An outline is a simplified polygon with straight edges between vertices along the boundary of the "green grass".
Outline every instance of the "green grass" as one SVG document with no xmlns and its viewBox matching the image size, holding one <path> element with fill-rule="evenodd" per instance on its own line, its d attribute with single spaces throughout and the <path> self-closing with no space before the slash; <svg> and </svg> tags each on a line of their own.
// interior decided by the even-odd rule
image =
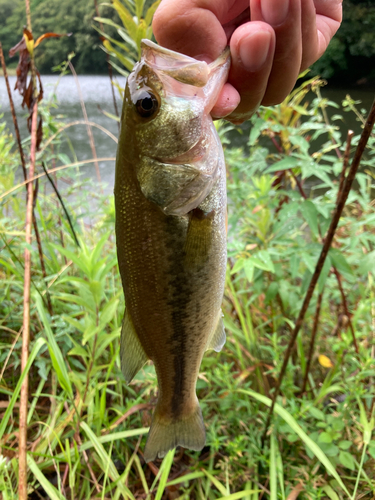
<svg viewBox="0 0 375 500">
<path fill-rule="evenodd" d="M 97 194 L 97 186 L 81 178 L 78 166 L 71 177 L 75 183 L 64 194 L 76 193 L 66 204 L 81 246 L 76 245 L 70 228 L 55 194 L 44 195 L 44 179 L 40 182 L 36 211 L 47 277 L 43 276 L 36 244 L 32 244 L 31 352 L 27 369 L 30 379 L 28 446 L 29 498 L 108 499 L 245 499 L 250 500 L 294 498 L 298 490 L 300 499 L 370 499 L 375 493 L 374 385 L 375 313 L 374 281 L 375 245 L 373 194 L 374 143 L 373 139 L 338 232 L 287 371 L 264 447 L 261 442 L 268 410 L 290 332 L 300 308 L 321 247 L 321 237 L 327 229 L 335 203 L 341 164 L 330 142 L 335 138 L 342 153 L 345 146 L 336 127 L 323 121 L 321 108 L 332 105 L 318 96 L 303 108 L 305 92 L 320 83 L 314 80 L 298 89 L 284 104 L 264 110 L 253 117 L 248 149 L 226 149 L 229 204 L 228 269 L 223 307 L 228 340 L 221 354 L 206 353 L 196 387 L 207 429 L 207 446 L 200 454 L 179 449 L 151 465 L 145 465 L 142 452 L 157 393 L 157 380 L 151 363 L 139 372 L 131 386 L 126 386 L 120 369 L 119 340 L 124 304 L 115 251 L 113 199 Z M 0 130 L 0 418 L 0 499 L 17 499 L 19 390 L 23 376 L 20 372 L 23 282 L 24 214 L 24 192 L 23 188 L 1 199 L 1 194 L 16 184 L 14 175 L 18 160 L 4 126 Z M 306 364 L 318 292 L 325 291 L 307 392 L 299 394 Z M 360 353 L 356 354 L 333 268 L 340 272 Z M 60 135 L 40 154 L 48 166 L 59 161 Z M 47 104 L 43 111 L 46 140 L 60 127 L 49 114 Z M 218 127 L 224 143 L 236 131 L 222 125 Z M 294 179 L 304 182 L 308 200 L 304 199 Z M 330 368 L 318 363 L 321 355 L 328 357 Z"/>
</svg>

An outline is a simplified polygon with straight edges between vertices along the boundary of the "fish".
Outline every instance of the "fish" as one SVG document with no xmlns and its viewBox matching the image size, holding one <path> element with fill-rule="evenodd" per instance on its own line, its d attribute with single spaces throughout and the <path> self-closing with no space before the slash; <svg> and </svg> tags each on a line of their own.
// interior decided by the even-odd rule
<svg viewBox="0 0 375 500">
<path fill-rule="evenodd" d="M 158 397 L 144 451 L 145 462 L 161 458 L 170 450 L 178 446 L 197 451 L 203 450 L 206 439 L 205 427 L 196 393 L 196 384 L 203 355 L 207 349 L 221 350 L 226 340 L 221 311 L 226 269 L 226 170 L 222 146 L 210 114 L 220 91 L 227 79 L 230 65 L 230 53 L 228 47 L 218 59 L 210 64 L 164 48 L 148 40 L 141 40 L 141 60 L 135 65 L 127 80 L 124 96 L 115 174 L 115 227 L 118 263 L 125 297 L 125 312 L 122 326 L 120 349 L 122 371 L 128 384 L 149 359 L 154 363 L 158 384 Z"/>
</svg>

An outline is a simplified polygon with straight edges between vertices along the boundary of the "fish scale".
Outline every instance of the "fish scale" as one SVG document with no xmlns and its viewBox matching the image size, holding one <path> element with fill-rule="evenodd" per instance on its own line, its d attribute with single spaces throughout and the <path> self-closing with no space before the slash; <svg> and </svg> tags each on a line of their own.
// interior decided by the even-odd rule
<svg viewBox="0 0 375 500">
<path fill-rule="evenodd" d="M 149 358 L 154 363 L 158 381 L 158 399 L 144 453 L 146 461 L 161 457 L 170 449 L 178 445 L 195 450 L 201 450 L 205 443 L 205 429 L 196 393 L 196 384 L 203 355 L 208 348 L 220 350 L 225 341 L 221 310 L 226 268 L 226 206 L 225 163 L 221 145 L 209 114 L 220 89 L 226 80 L 230 63 L 228 51 L 210 65 L 162 48 L 149 41 L 142 41 L 142 58 L 129 77 L 125 92 L 116 165 L 115 192 L 117 253 L 126 306 L 121 336 L 121 359 L 123 372 L 128 383 Z"/>
</svg>

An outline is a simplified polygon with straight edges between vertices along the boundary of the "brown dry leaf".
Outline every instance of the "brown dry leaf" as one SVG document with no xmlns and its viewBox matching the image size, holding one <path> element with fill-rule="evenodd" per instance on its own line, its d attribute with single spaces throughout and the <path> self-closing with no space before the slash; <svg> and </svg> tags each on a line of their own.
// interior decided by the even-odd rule
<svg viewBox="0 0 375 500">
<path fill-rule="evenodd" d="M 9 56 L 12 57 L 19 51 L 19 60 L 16 72 L 17 78 L 14 90 L 18 89 L 20 94 L 24 96 L 27 90 L 27 76 L 30 69 L 30 57 L 26 45 L 25 37 L 23 35 L 22 38 L 14 47 L 9 50 Z"/>
<path fill-rule="evenodd" d="M 53 37 L 54 38 L 58 38 L 66 36 L 68 37 L 72 35 L 72 33 L 63 34 L 59 34 L 51 32 L 49 32 L 40 36 L 36 41 L 34 47 L 35 49 L 44 39 Z"/>
<path fill-rule="evenodd" d="M 39 118 L 39 122 L 37 130 L 37 137 L 36 148 L 38 152 L 39 150 L 39 148 L 42 141 L 43 135 L 42 121 L 42 117 L 40 115 Z"/>
<path fill-rule="evenodd" d="M 298 497 L 299 493 L 303 491 L 304 488 L 301 482 L 299 484 L 295 486 L 291 492 L 289 494 L 287 498 L 287 500 L 296 500 Z"/>
</svg>

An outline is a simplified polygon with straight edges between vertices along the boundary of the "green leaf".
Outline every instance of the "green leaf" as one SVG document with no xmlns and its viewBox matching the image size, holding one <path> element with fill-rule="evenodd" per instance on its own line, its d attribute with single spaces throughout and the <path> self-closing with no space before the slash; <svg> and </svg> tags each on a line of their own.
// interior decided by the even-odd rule
<svg viewBox="0 0 375 500">
<path fill-rule="evenodd" d="M 269 303 L 274 300 L 278 292 L 279 287 L 277 282 L 271 282 L 267 290 L 265 298 L 266 303 Z"/>
<path fill-rule="evenodd" d="M 201 478 L 205 476 L 203 472 L 195 472 L 188 474 L 183 475 L 173 480 L 169 481 L 166 485 L 168 488 L 168 486 L 172 486 L 178 484 L 183 484 L 189 481 L 196 479 Z"/>
<path fill-rule="evenodd" d="M 120 477 L 116 468 L 111 458 L 107 453 L 102 443 L 98 439 L 94 432 L 89 427 L 86 422 L 81 422 L 80 426 L 84 431 L 88 437 L 96 451 L 101 463 L 101 465 L 104 470 L 108 468 L 108 473 L 112 480 L 112 481 L 116 481 Z M 131 492 L 126 486 L 125 484 L 120 481 L 118 483 L 118 488 L 126 499 L 128 496 L 131 500 L 135 500 L 135 498 Z"/>
<path fill-rule="evenodd" d="M 204 468 L 203 472 L 207 477 L 220 492 L 220 493 L 225 496 L 223 498 L 227 497 L 228 495 L 227 489 L 226 488 L 222 483 L 206 470 Z"/>
<path fill-rule="evenodd" d="M 245 259 L 243 258 L 239 258 L 235 263 L 233 267 L 230 272 L 230 274 L 234 274 L 240 271 L 244 266 Z"/>
<path fill-rule="evenodd" d="M 326 443 L 328 444 L 332 442 L 332 437 L 328 432 L 324 432 L 319 435 L 318 441 L 322 443 Z"/>
<path fill-rule="evenodd" d="M 305 200 L 302 204 L 301 210 L 302 214 L 309 226 L 313 234 L 317 237 L 319 236 L 318 223 L 318 212 L 314 204 L 311 200 Z"/>
<path fill-rule="evenodd" d="M 44 475 L 29 453 L 27 455 L 27 462 L 30 469 L 39 483 L 47 494 L 49 499 L 54 500 L 64 500 L 64 498 L 61 494 Z"/>
<path fill-rule="evenodd" d="M 268 123 L 262 118 L 254 118 L 252 121 L 252 126 L 250 132 L 249 140 L 249 144 L 250 146 L 254 146 L 257 141 L 262 130 L 266 129 L 268 127 Z"/>
<path fill-rule="evenodd" d="M 258 498 L 257 492 L 258 493 L 262 490 L 242 490 L 244 491 L 234 493 L 229 495 L 224 496 L 219 498 L 218 500 L 236 500 L 241 499 L 245 497 L 249 497 L 251 495 L 256 495 L 255 498 Z"/>
<path fill-rule="evenodd" d="M 345 275 L 348 275 L 353 276 L 353 272 L 345 257 L 338 249 L 332 248 L 329 251 L 329 255 L 331 259 L 332 263 L 333 266 L 341 273 Z"/>
<path fill-rule="evenodd" d="M 160 469 L 161 475 L 160 480 L 157 491 L 155 496 L 155 500 L 161 500 L 166 486 L 171 467 L 172 467 L 174 455 L 175 455 L 175 449 L 171 449 L 173 450 L 169 450 L 162 462 Z"/>
<path fill-rule="evenodd" d="M 325 415 L 322 411 L 315 407 L 311 406 L 308 409 L 309 413 L 314 417 L 319 420 L 325 421 Z"/>
<path fill-rule="evenodd" d="M 333 465 L 321 449 L 305 432 L 289 412 L 277 403 L 274 406 L 275 413 L 281 417 L 298 435 L 304 443 L 306 447 L 310 450 L 325 468 L 328 473 L 334 477 L 340 486 L 347 495 L 350 496 L 348 491 Z M 251 390 L 247 390 L 239 389 L 238 392 L 248 395 L 270 407 L 272 403 L 271 399 L 256 392 Z"/>
<path fill-rule="evenodd" d="M 150 26 L 155 12 L 160 3 L 161 0 L 158 0 L 152 4 L 147 11 L 145 18 L 145 23 L 147 27 Z"/>
<path fill-rule="evenodd" d="M 18 398 L 21 388 L 23 381 L 30 370 L 31 366 L 35 359 L 42 346 L 46 344 L 45 339 L 39 338 L 35 343 L 30 354 L 24 370 L 23 371 L 18 381 L 8 405 L 4 414 L 1 420 L 0 427 L 0 441 L 4 433 L 15 404 Z"/>
<path fill-rule="evenodd" d="M 359 266 L 358 271 L 363 275 L 368 273 L 369 272 L 375 273 L 375 251 L 372 251 L 362 257 Z"/>
<path fill-rule="evenodd" d="M 339 462 L 345 467 L 351 470 L 355 470 L 355 464 L 353 456 L 348 452 L 346 451 L 340 451 L 339 458 Z"/>
<path fill-rule="evenodd" d="M 352 442 L 348 440 L 343 440 L 339 442 L 338 445 L 341 450 L 345 450 L 349 449 L 352 444 Z"/>
<path fill-rule="evenodd" d="M 339 496 L 337 494 L 332 488 L 331 486 L 327 485 L 325 485 L 322 489 L 326 494 L 329 498 L 331 500 L 340 500 Z"/>
<path fill-rule="evenodd" d="M 264 250 L 260 250 L 256 255 L 260 260 L 264 262 L 265 265 L 267 265 L 269 272 L 270 270 L 273 274 L 275 271 L 274 265 L 273 263 L 270 255 L 268 251 Z"/>
<path fill-rule="evenodd" d="M 52 363 L 60 384 L 63 389 L 68 393 L 71 398 L 73 398 L 73 391 L 66 366 L 64 358 L 60 349 L 56 341 L 46 314 L 42 300 L 40 296 L 36 295 L 35 299 L 36 305 L 40 318 L 45 329 L 46 334 L 47 338 L 47 343 Z"/>
<path fill-rule="evenodd" d="M 254 270 L 254 266 L 252 262 L 248 259 L 247 258 L 244 262 L 243 269 L 244 267 L 245 274 L 247 278 L 250 283 L 253 281 Z"/>
<path fill-rule="evenodd" d="M 124 26 L 127 30 L 129 34 L 133 41 L 136 41 L 137 35 L 137 25 L 133 19 L 133 17 L 129 11 L 129 10 L 125 8 L 119 0 L 112 0 L 113 6 L 119 15 Z"/>
<path fill-rule="evenodd" d="M 270 500 L 277 500 L 278 495 L 277 492 L 277 475 L 276 452 L 276 439 L 273 432 L 270 437 L 270 465 L 269 469 L 270 485 Z"/>
<path fill-rule="evenodd" d="M 308 151 L 309 147 L 309 143 L 304 137 L 296 135 L 297 136 L 291 136 L 289 137 L 290 141 L 293 145 L 298 147 L 301 151 L 301 152 L 306 154 Z"/>
<path fill-rule="evenodd" d="M 331 266 L 331 260 L 329 256 L 330 255 L 327 255 L 321 272 L 318 281 L 318 290 L 320 294 L 323 291 L 327 278 L 330 272 Z"/>
<path fill-rule="evenodd" d="M 298 165 L 299 161 L 296 157 L 289 156 L 275 163 L 266 169 L 265 173 L 270 173 L 289 169 L 294 168 Z"/>
</svg>

